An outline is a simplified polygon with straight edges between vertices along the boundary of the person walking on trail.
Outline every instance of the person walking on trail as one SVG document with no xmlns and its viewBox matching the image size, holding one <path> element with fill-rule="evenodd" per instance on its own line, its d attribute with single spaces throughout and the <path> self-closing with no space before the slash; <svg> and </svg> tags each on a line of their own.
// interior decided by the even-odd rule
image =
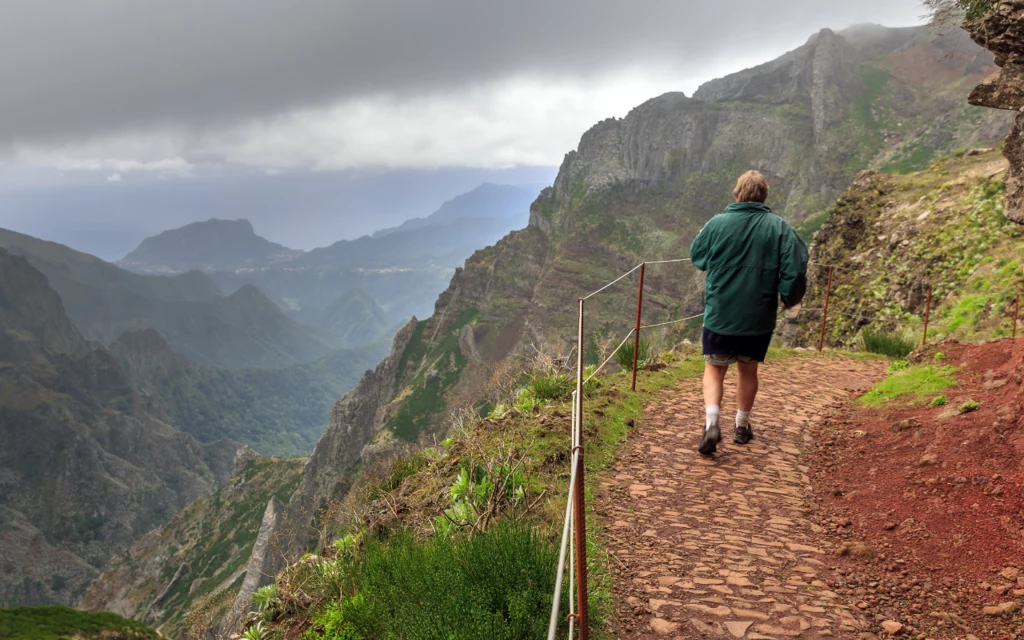
<svg viewBox="0 0 1024 640">
<path fill-rule="evenodd" d="M 764 360 L 774 332 L 780 296 L 784 310 L 800 305 L 806 291 L 807 247 L 791 226 L 765 205 L 770 190 L 766 179 L 758 171 L 749 171 L 740 177 L 733 194 L 736 201 L 707 223 L 692 243 L 690 253 L 693 265 L 706 274 L 704 327 L 702 341 L 705 364 L 703 390 L 706 407 L 706 423 L 698 451 L 706 456 L 714 453 L 721 438 L 719 418 L 724 379 L 730 365 L 736 362 L 738 369 L 737 410 L 733 442 L 747 445 L 754 437 L 750 416 L 758 390 L 758 365 Z"/>
</svg>

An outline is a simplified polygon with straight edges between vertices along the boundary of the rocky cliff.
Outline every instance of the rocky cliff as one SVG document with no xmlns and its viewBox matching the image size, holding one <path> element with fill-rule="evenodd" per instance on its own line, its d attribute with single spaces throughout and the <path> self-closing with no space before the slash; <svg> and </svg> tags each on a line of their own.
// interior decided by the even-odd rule
<svg viewBox="0 0 1024 640">
<path fill-rule="evenodd" d="M 974 342 L 1010 335 L 1016 296 L 1019 290 L 1024 233 L 1003 215 L 1004 177 L 1008 165 L 996 149 L 972 151 L 937 163 L 925 171 L 904 176 L 863 172 L 840 197 L 811 248 L 811 261 L 834 266 L 824 345 L 858 348 L 865 327 L 877 333 L 895 334 L 916 345 L 922 340 L 929 287 L 933 291 L 928 335 L 931 342 L 947 338 Z M 811 266 L 805 309 L 797 320 L 784 322 L 782 337 L 792 345 L 817 347 L 829 270 Z"/>
<path fill-rule="evenodd" d="M 969 95 L 971 104 L 998 109 L 1018 112 L 1004 145 L 1004 153 L 1010 164 L 1010 168 L 1006 176 L 1006 215 L 1015 222 L 1024 223 L 1024 0 L 999 0 L 981 16 L 967 21 L 964 26 L 976 42 L 994 54 L 994 61 L 1001 69 L 987 78 Z"/>
<path fill-rule="evenodd" d="M 169 519 L 183 505 L 211 491 L 229 476 L 236 446 L 227 442 L 204 445 L 171 427 L 134 389 L 116 362 L 104 349 L 86 342 L 68 319 L 60 300 L 43 275 L 24 259 L 0 249 L 0 567 L 0 605 L 56 603 L 72 604 L 106 561 L 147 531 Z"/>
<path fill-rule="evenodd" d="M 708 218 L 728 204 L 737 175 L 753 167 L 767 173 L 774 189 L 769 205 L 794 222 L 821 215 L 859 170 L 873 166 L 908 172 L 960 147 L 993 142 L 1004 134 L 1009 116 L 964 104 L 969 89 L 996 68 L 974 44 L 916 29 L 896 30 L 867 26 L 840 32 L 822 31 L 800 48 L 774 62 L 704 85 L 692 98 L 676 93 L 649 100 L 621 119 L 604 120 L 582 136 L 578 149 L 567 154 L 553 187 L 544 190 L 531 208 L 529 226 L 474 254 L 454 276 L 428 319 L 411 323 L 396 338 L 392 354 L 337 405 L 289 506 L 306 515 L 343 491 L 366 451 L 376 451 L 394 442 L 423 440 L 444 430 L 447 409 L 478 398 L 496 364 L 512 355 L 569 355 L 575 329 L 577 297 L 607 283 L 642 260 L 686 257 L 691 240 Z M 646 274 L 644 323 L 684 318 L 700 310 L 701 280 L 689 265 L 651 265 Z M 587 327 L 594 340 L 622 338 L 632 326 L 637 290 L 634 276 L 587 302 Z M 587 360 L 597 359 L 597 345 L 587 344 Z"/>
</svg>

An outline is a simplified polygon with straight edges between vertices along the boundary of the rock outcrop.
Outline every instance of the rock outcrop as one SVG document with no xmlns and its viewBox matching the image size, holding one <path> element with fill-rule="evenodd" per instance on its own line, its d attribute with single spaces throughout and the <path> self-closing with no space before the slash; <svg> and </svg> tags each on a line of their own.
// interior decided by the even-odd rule
<svg viewBox="0 0 1024 640">
<path fill-rule="evenodd" d="M 928 333 L 930 343 L 945 338 L 976 342 L 1010 334 L 1020 263 L 1012 257 L 1024 251 L 1017 225 L 1003 217 L 1003 179 L 1008 165 L 996 149 L 970 150 L 961 156 L 939 162 L 928 170 L 903 177 L 865 171 L 857 176 L 847 191 L 842 194 L 812 244 L 808 295 L 798 318 L 783 321 L 781 335 L 790 345 L 817 347 L 820 339 L 821 315 L 829 273 L 822 265 L 834 266 L 824 346 L 859 348 L 864 329 L 902 337 L 914 347 L 922 338 L 930 287 L 932 295 Z"/>
<path fill-rule="evenodd" d="M 271 498 L 267 505 L 259 531 L 253 547 L 252 553 L 247 564 L 243 582 L 230 612 L 222 624 L 222 629 L 226 631 L 233 629 L 248 611 L 252 597 L 258 589 L 268 584 L 272 584 L 276 575 L 285 565 L 285 559 L 280 549 L 275 548 L 273 536 L 280 528 L 285 506 L 275 498 Z"/>
<path fill-rule="evenodd" d="M 1004 154 L 1011 164 L 1006 177 L 1006 216 L 1017 223 L 1024 223 L 1024 0 L 999 0 L 985 16 L 965 23 L 965 27 L 975 41 L 995 55 L 994 61 L 1001 68 L 975 88 L 969 99 L 971 104 L 993 108 L 1018 112 L 1004 144 Z"/>
</svg>

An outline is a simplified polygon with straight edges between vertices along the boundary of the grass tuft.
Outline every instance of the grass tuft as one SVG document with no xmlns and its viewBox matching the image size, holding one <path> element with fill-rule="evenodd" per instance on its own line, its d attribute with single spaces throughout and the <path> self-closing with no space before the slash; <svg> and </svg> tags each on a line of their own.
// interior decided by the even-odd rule
<svg viewBox="0 0 1024 640">
<path fill-rule="evenodd" d="M 895 333 L 877 332 L 866 328 L 861 331 L 861 344 L 864 351 L 904 360 L 915 348 L 915 341 L 908 336 Z"/>
<path fill-rule="evenodd" d="M 980 408 L 980 403 L 974 400 L 968 400 L 962 404 L 958 407 L 958 411 L 962 414 L 969 413 L 976 411 Z"/>
<path fill-rule="evenodd" d="M 912 402 L 920 402 L 929 397 L 935 397 L 956 383 L 956 370 L 953 366 L 915 365 L 892 373 L 886 378 L 878 383 L 874 388 L 859 399 L 860 404 L 871 407 L 878 407 L 898 398 L 908 399 Z"/>
<path fill-rule="evenodd" d="M 617 364 L 624 370 L 632 370 L 635 344 L 631 341 L 627 341 L 615 354 L 614 359 Z M 640 339 L 637 362 L 638 369 L 642 369 L 654 363 L 654 351 L 649 340 Z"/>
</svg>

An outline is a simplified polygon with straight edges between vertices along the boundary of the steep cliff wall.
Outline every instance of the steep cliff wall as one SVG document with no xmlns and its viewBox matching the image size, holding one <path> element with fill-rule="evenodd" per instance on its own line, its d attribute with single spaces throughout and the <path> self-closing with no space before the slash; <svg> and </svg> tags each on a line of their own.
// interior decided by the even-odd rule
<svg viewBox="0 0 1024 640">
<path fill-rule="evenodd" d="M 287 499 L 297 486 L 304 459 L 268 458 L 257 456 L 251 449 L 243 448 L 237 457 L 232 478 L 215 492 L 188 505 L 164 526 L 145 535 L 124 552 L 114 557 L 77 604 L 79 608 L 95 611 L 110 611 L 145 622 L 170 637 L 184 637 L 190 610 L 205 610 L 222 615 L 230 609 L 232 598 L 245 591 L 243 599 L 247 603 L 252 591 L 244 588 L 255 582 L 260 569 L 272 576 L 274 572 L 273 562 L 280 560 L 280 556 L 265 551 L 272 541 L 258 535 L 281 510 L 281 499 Z M 263 557 L 266 565 L 249 568 L 250 555 Z"/>
<path fill-rule="evenodd" d="M 970 96 L 970 104 L 1018 112 L 1005 142 L 1004 153 L 1010 164 L 1006 179 L 1006 215 L 1015 222 L 1024 223 L 1024 0 L 1000 0 L 982 17 L 966 22 L 965 27 L 976 42 L 995 54 L 994 62 L 1001 68 L 977 86 Z"/>
</svg>

